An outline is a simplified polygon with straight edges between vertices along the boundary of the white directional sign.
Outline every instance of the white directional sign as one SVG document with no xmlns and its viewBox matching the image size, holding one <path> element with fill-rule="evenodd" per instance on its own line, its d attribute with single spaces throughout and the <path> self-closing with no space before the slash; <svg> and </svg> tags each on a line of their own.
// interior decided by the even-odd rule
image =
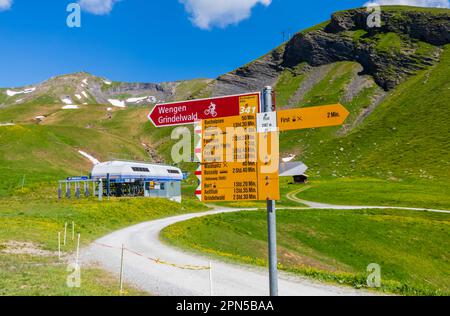
<svg viewBox="0 0 450 316">
<path fill-rule="evenodd" d="M 258 113 L 257 116 L 257 132 L 260 133 L 276 132 L 277 130 L 277 116 L 276 112 L 266 112 L 264 113 Z"/>
</svg>

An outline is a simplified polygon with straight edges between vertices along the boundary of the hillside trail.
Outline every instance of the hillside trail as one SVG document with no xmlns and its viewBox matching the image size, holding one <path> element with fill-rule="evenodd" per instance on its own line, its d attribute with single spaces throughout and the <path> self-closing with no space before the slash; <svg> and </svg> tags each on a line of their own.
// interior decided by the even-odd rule
<svg viewBox="0 0 450 316">
<path fill-rule="evenodd" d="M 297 197 L 297 195 L 311 188 L 311 186 L 307 186 L 287 193 L 286 197 L 291 201 L 308 206 L 307 208 L 304 207 L 299 209 L 323 209 L 346 210 L 350 210 L 373 209 L 393 209 L 398 210 L 421 211 L 441 213 L 449 213 L 450 215 L 450 210 L 444 210 L 424 208 L 409 207 L 387 206 L 372 206 L 350 205 L 339 205 L 329 204 L 318 202 L 314 202 L 301 199 Z M 300 208 L 284 207 L 281 209 L 298 209 Z"/>
</svg>

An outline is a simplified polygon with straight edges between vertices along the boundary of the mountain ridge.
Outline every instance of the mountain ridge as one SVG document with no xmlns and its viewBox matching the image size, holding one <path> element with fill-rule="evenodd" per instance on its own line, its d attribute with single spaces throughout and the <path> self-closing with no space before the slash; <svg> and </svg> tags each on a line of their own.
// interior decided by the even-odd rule
<svg viewBox="0 0 450 316">
<path fill-rule="evenodd" d="M 252 90 L 261 88 L 266 85 L 275 85 L 280 73 L 287 69 L 291 69 L 303 62 L 307 62 L 311 66 L 319 66 L 339 61 L 355 61 L 361 63 L 364 68 L 365 73 L 372 75 L 377 83 L 386 90 L 390 90 L 403 81 L 407 76 L 424 67 L 434 64 L 438 60 L 437 51 L 428 45 L 439 46 L 450 43 L 450 9 L 428 9 L 411 7 L 391 6 L 382 6 L 381 19 L 384 24 L 379 28 L 368 28 L 367 19 L 370 13 L 365 9 L 353 9 L 334 13 L 330 20 L 296 34 L 288 41 L 259 59 L 246 65 L 219 77 L 214 91 L 216 95 L 230 91 L 229 85 Z M 400 35 L 406 38 L 392 38 L 392 34 Z M 398 50 L 393 44 L 405 45 Z M 395 54 L 401 54 L 397 59 Z M 397 42 L 391 44 L 392 39 Z M 363 41 L 368 38 L 372 41 Z"/>
<path fill-rule="evenodd" d="M 391 90 L 417 71 L 436 63 L 442 51 L 439 47 L 450 42 L 450 9 L 433 9 L 397 6 L 383 6 L 381 13 L 382 26 L 378 28 L 371 28 L 366 25 L 369 13 L 366 9 L 360 8 L 337 12 L 333 14 L 330 20 L 297 33 L 289 40 L 260 58 L 214 79 L 195 79 L 156 83 L 116 82 L 84 72 L 56 76 L 36 85 L 23 87 L 44 87 L 56 81 L 64 80 L 73 81 L 64 90 L 73 90 L 71 98 L 80 92 L 73 80 L 89 77 L 92 85 L 87 93 L 91 97 L 81 97 L 90 103 L 115 105 L 108 100 L 114 99 L 116 104 L 128 105 L 122 102 L 125 96 L 131 99 L 147 96 L 148 99 L 138 101 L 148 105 L 156 103 L 201 97 L 218 96 L 259 90 L 268 85 L 275 85 L 284 71 L 296 71 L 297 66 L 306 62 L 312 71 L 317 67 L 341 61 L 353 61 L 362 65 L 361 75 L 371 75 L 378 86 L 387 91 Z M 0 107 L 26 101 L 40 95 L 32 93 L 21 98 L 17 95 L 12 98 L 4 96 L 6 88 L 1 88 Z M 60 102 L 65 96 L 63 90 L 59 95 L 47 101 Z M 77 104 L 86 103 L 73 100 Z"/>
<path fill-rule="evenodd" d="M 196 84 L 209 83 L 212 79 L 201 79 L 183 80 L 171 82 L 153 83 L 125 82 L 117 82 L 85 72 L 78 72 L 56 76 L 37 84 L 13 88 L 0 88 L 0 108 L 22 103 L 32 102 L 37 99 L 45 97 L 40 103 L 53 104 L 71 104 L 75 105 L 104 104 L 111 106 L 122 107 L 129 105 L 143 104 L 147 105 L 170 100 L 177 98 L 189 97 L 189 87 L 196 93 Z"/>
</svg>

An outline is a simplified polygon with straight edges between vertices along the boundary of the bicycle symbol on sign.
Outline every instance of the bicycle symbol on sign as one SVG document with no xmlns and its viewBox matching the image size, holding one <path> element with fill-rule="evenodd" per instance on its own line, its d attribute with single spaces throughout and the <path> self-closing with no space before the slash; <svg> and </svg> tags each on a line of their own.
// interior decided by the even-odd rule
<svg viewBox="0 0 450 316">
<path fill-rule="evenodd" d="M 217 115 L 216 108 L 216 104 L 215 104 L 211 102 L 210 106 L 204 111 L 204 114 L 207 116 L 217 117 L 218 113 Z"/>
</svg>

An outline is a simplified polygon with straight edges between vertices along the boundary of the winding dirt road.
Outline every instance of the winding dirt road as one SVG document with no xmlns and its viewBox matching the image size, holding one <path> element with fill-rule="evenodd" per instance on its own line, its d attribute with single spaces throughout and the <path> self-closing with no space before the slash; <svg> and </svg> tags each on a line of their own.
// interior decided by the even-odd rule
<svg viewBox="0 0 450 316">
<path fill-rule="evenodd" d="M 162 243 L 159 238 L 160 232 L 167 226 L 194 218 L 222 213 L 242 211 L 241 209 L 231 209 L 221 208 L 212 211 L 182 215 L 143 223 L 117 231 L 98 240 L 80 254 L 82 263 L 95 262 L 115 274 L 119 274 L 120 266 L 120 256 L 122 243 L 130 251 L 125 251 L 124 280 L 155 295 L 185 295 L 204 296 L 211 295 L 210 276 L 210 269 L 200 270 L 191 270 L 198 268 L 209 267 L 210 258 L 185 252 Z M 266 269 L 212 260 L 212 289 L 213 295 L 224 296 L 265 296 L 269 294 L 268 283 L 268 274 Z M 370 295 L 370 292 L 320 283 L 304 278 L 280 272 L 279 289 L 280 295 L 298 296 L 309 295 L 317 296 L 360 295 Z"/>
</svg>

